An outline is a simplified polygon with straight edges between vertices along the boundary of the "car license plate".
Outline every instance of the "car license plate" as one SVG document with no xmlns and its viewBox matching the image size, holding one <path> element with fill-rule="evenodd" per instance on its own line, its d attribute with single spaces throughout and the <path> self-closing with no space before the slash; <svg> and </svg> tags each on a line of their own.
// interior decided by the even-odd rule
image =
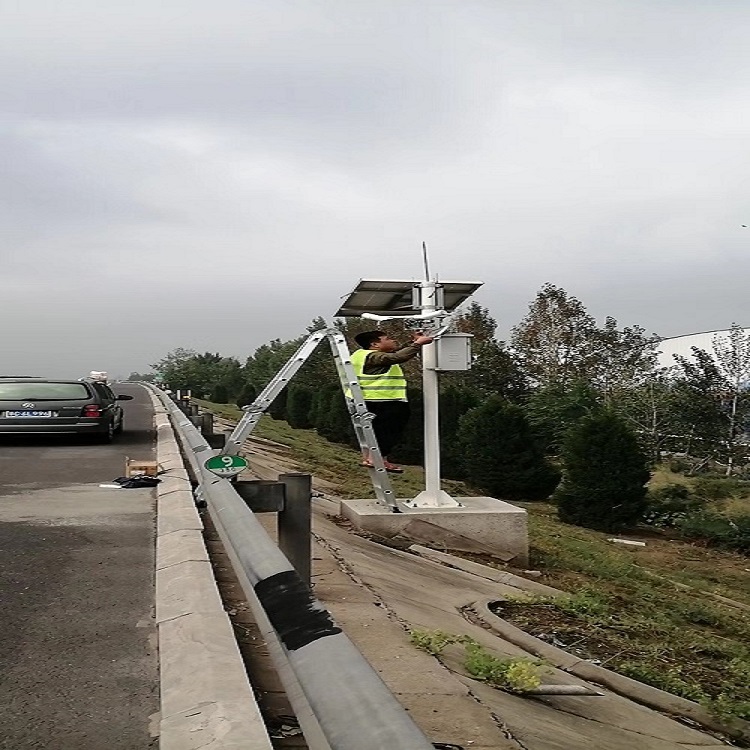
<svg viewBox="0 0 750 750">
<path fill-rule="evenodd" d="M 52 411 L 41 411 L 21 410 L 16 411 L 6 411 L 3 415 L 7 418 L 49 418 L 54 415 Z"/>
</svg>

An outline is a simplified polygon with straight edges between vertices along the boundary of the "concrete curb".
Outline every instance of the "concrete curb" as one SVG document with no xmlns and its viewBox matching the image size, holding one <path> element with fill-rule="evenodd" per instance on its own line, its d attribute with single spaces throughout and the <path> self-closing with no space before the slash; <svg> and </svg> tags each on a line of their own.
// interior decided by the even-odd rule
<svg viewBox="0 0 750 750">
<path fill-rule="evenodd" d="M 415 544 L 410 546 L 408 550 L 426 559 L 496 582 L 535 594 L 553 597 L 560 597 L 567 596 L 564 592 L 541 583 L 498 569 L 468 560 L 420 545 Z"/>
<path fill-rule="evenodd" d="M 248 679 L 229 619 L 223 607 L 202 536 L 203 525 L 195 506 L 191 485 L 166 410 L 152 392 L 157 438 L 157 460 L 164 474 L 157 488 L 156 577 L 156 621 L 158 640 L 161 705 L 159 750 L 271 750 L 272 746 Z"/>
<path fill-rule="evenodd" d="M 635 702 L 672 716 L 678 716 L 696 723 L 706 728 L 750 743 L 750 722 L 739 719 L 720 720 L 699 704 L 650 686 L 614 672 L 570 654 L 523 631 L 492 612 L 488 607 L 494 600 L 485 599 L 472 604 L 472 610 L 478 619 L 503 639 L 558 668 L 579 678 L 604 687 Z"/>
</svg>

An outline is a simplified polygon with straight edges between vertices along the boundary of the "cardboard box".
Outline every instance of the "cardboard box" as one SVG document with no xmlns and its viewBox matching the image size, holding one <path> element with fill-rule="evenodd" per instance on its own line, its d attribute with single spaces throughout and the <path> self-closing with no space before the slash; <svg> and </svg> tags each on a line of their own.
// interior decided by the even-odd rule
<svg viewBox="0 0 750 750">
<path fill-rule="evenodd" d="M 137 475 L 157 476 L 159 469 L 158 462 L 154 461 L 133 459 L 126 458 L 126 468 L 125 477 L 131 477 Z"/>
</svg>

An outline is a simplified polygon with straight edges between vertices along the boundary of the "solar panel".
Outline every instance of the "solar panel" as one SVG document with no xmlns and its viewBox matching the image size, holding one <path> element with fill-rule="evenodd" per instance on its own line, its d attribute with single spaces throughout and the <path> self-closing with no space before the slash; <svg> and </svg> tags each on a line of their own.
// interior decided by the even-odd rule
<svg viewBox="0 0 750 750">
<path fill-rule="evenodd" d="M 420 282 L 412 280 L 391 280 L 361 279 L 353 291 L 347 295 L 345 300 L 334 316 L 339 317 L 358 317 L 364 312 L 377 313 L 386 313 L 393 316 L 404 316 L 413 315 L 419 311 L 418 303 L 415 303 L 414 290 L 419 288 Z M 481 287 L 483 282 L 463 281 L 438 281 L 443 293 L 443 309 L 449 312 L 456 309 Z"/>
</svg>

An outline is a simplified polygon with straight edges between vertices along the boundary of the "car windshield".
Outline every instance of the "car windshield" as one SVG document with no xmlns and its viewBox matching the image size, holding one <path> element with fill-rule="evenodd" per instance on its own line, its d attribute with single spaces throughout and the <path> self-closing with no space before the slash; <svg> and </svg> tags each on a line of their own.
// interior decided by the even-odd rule
<svg viewBox="0 0 750 750">
<path fill-rule="evenodd" d="M 48 382 L 29 381 L 25 382 L 4 382 L 0 381 L 0 401 L 37 400 L 77 400 L 90 398 L 88 390 L 82 383 Z"/>
</svg>

